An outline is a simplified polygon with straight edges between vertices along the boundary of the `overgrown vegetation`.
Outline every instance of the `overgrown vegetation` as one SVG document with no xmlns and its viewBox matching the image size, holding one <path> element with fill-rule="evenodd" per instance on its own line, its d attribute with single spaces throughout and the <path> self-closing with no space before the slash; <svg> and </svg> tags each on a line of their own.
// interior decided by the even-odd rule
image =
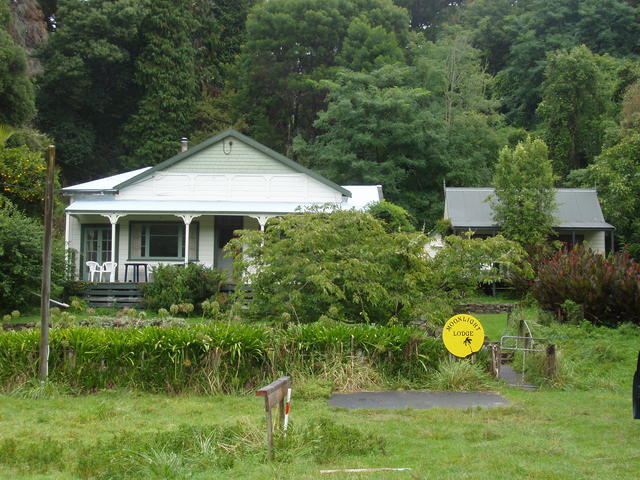
<svg viewBox="0 0 640 480">
<path fill-rule="evenodd" d="M 627 390 L 636 364 L 640 339 L 640 326 L 625 322 L 616 328 L 596 326 L 585 320 L 580 323 L 571 325 L 552 322 L 547 325 L 534 325 L 534 335 L 546 338 L 548 342 L 556 344 L 558 348 L 556 373 L 553 379 L 546 379 L 544 375 L 544 365 L 545 355 L 541 353 L 532 354 L 527 357 L 525 372 L 528 380 L 536 384 L 558 389 L 591 391 L 600 390 Z"/>
<path fill-rule="evenodd" d="M 217 425 L 191 426 L 186 424 L 154 432 L 117 434 L 109 441 L 99 441 L 83 446 L 75 462 L 69 466 L 64 464 L 63 453 L 70 443 L 46 437 L 36 441 L 10 438 L 0 441 L 0 465 L 11 467 L 21 467 L 28 473 L 44 473 L 54 470 L 69 469 L 81 478 L 119 479 L 136 478 L 176 479 L 189 478 L 204 471 L 222 475 L 237 463 L 251 461 L 262 462 L 265 456 L 264 441 L 264 431 L 256 425 L 237 423 L 223 426 Z M 286 438 L 277 435 L 275 446 L 276 455 L 274 460 L 279 463 L 289 463 L 293 459 L 309 457 L 319 464 L 334 461 L 343 456 L 356 456 L 373 453 L 384 454 L 386 441 L 378 435 L 366 435 L 356 428 L 339 424 L 325 416 L 297 425 L 291 425 Z"/>
<path fill-rule="evenodd" d="M 213 268 L 198 264 L 188 264 L 187 266 L 165 265 L 159 265 L 153 268 L 153 282 L 144 283 L 144 298 L 145 306 L 151 310 L 170 309 L 172 305 L 189 304 L 193 307 L 198 306 L 204 301 L 218 294 L 226 274 Z"/>
<path fill-rule="evenodd" d="M 525 254 L 519 246 L 500 237 L 484 240 L 473 240 L 451 237 L 434 260 L 426 254 L 424 247 L 428 240 L 424 234 L 399 231 L 387 232 L 383 223 L 367 213 L 335 210 L 325 209 L 270 220 L 267 231 L 243 231 L 241 236 L 231 242 L 229 249 L 236 254 L 234 266 L 238 283 L 247 285 L 252 290 L 252 298 L 248 301 L 249 313 L 260 320 L 266 319 L 280 323 L 295 322 L 312 322 L 324 317 L 351 323 L 357 322 L 387 324 L 418 322 L 433 325 L 442 324 L 450 315 L 453 304 L 461 291 L 475 288 L 480 281 L 495 281 L 504 273 L 493 264 L 499 262 L 506 268 L 522 260 Z"/>
<path fill-rule="evenodd" d="M 542 307 L 556 313 L 559 319 L 564 321 L 568 319 L 563 306 L 568 300 L 581 307 L 585 318 L 596 325 L 615 326 L 625 322 L 640 324 L 640 265 L 633 261 L 627 251 L 619 252 L 606 257 L 578 244 L 570 250 L 562 249 L 556 255 L 542 260 L 539 265 L 536 280 L 531 287 L 531 293 Z"/>
<path fill-rule="evenodd" d="M 400 326 L 349 325 L 326 321 L 307 325 L 292 325 L 285 329 L 233 323 L 215 323 L 198 325 L 109 329 L 97 327 L 74 327 L 52 330 L 50 337 L 50 369 L 53 381 L 63 382 L 82 391 L 119 386 L 154 391 L 180 392 L 185 391 L 213 393 L 244 391 L 281 374 L 316 376 L 330 382 L 330 388 L 340 389 L 396 379 L 401 382 L 419 384 L 437 367 L 442 354 L 441 342 L 416 329 Z M 38 330 L 0 333 L 0 384 L 9 389 L 34 376 L 37 370 Z"/>
<path fill-rule="evenodd" d="M 0 314 L 9 313 L 13 310 L 38 303 L 38 298 L 34 293 L 40 293 L 42 265 L 42 248 L 43 228 L 36 220 L 28 217 L 11 204 L 7 202 L 0 195 Z M 52 297 L 56 298 L 61 292 L 65 274 L 65 263 L 62 242 L 54 242 L 52 265 Z"/>
</svg>

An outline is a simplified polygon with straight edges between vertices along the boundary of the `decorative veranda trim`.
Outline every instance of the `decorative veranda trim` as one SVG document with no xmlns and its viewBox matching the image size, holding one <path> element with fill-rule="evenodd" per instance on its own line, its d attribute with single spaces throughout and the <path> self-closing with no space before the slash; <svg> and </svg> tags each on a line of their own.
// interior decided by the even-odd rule
<svg viewBox="0 0 640 480">
<path fill-rule="evenodd" d="M 184 258 L 184 262 L 185 268 L 188 264 L 189 260 L 188 261 L 189 253 L 189 247 L 190 225 L 193 219 L 198 217 L 201 215 L 185 214 L 174 214 L 178 217 L 182 218 L 185 225 L 185 243 L 184 247 L 185 251 Z"/>
<path fill-rule="evenodd" d="M 125 215 L 122 214 L 111 213 L 109 214 L 102 214 L 102 216 L 108 218 L 111 224 L 111 243 L 112 247 L 111 252 L 111 261 L 114 265 L 116 262 L 116 254 L 115 250 L 116 240 L 116 226 L 119 219 Z M 116 270 L 117 269 L 113 268 L 110 275 L 110 281 L 113 282 L 115 278 Z"/>
</svg>

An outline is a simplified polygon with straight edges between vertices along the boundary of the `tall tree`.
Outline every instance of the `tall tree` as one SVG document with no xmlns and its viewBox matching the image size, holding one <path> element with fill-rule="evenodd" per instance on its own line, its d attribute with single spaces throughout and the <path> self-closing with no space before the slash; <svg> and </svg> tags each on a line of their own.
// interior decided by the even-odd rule
<svg viewBox="0 0 640 480">
<path fill-rule="evenodd" d="M 158 157 L 175 152 L 179 138 L 195 131 L 201 137 L 229 125 L 225 118 L 220 122 L 214 120 L 231 109 L 223 91 L 228 69 L 243 42 L 244 20 L 253 0 L 197 0 L 192 2 L 160 3 L 149 0 L 59 0 L 56 12 L 56 29 L 40 56 L 46 69 L 41 79 L 38 102 L 40 126 L 56 140 L 65 180 L 71 182 L 99 177 L 135 165 L 157 161 Z M 160 145 L 170 137 L 171 146 L 152 152 L 153 144 L 152 135 L 158 135 Z M 154 105 L 158 106 L 172 104 L 161 115 Z M 193 107 L 194 97 L 200 101 L 197 107 Z M 167 131 L 166 123 L 175 125 Z M 190 113 L 196 108 L 198 115 Z"/>
<path fill-rule="evenodd" d="M 40 80 L 38 103 L 40 127 L 55 139 L 64 179 L 69 182 L 92 179 L 120 170 L 119 157 L 126 152 L 121 139 L 122 125 L 135 112 L 141 89 L 133 80 L 137 55 L 141 48 L 139 29 L 146 10 L 143 2 L 135 0 L 93 0 L 82 2 L 71 0 L 60 0 L 57 12 L 58 28 L 40 54 L 45 70 Z"/>
<path fill-rule="evenodd" d="M 458 29 L 450 29 L 449 33 L 436 42 L 416 43 L 412 58 L 415 71 L 417 85 L 423 85 L 432 92 L 430 110 L 441 121 L 440 132 L 443 137 L 442 148 L 438 151 L 446 168 L 445 178 L 448 185 L 487 185 L 491 179 L 491 167 L 497 157 L 499 149 L 505 142 L 501 139 L 502 119 L 496 112 L 499 103 L 489 98 L 488 93 L 493 83 L 493 78 L 486 73 L 480 57 L 480 52 L 471 46 L 468 32 Z"/>
<path fill-rule="evenodd" d="M 224 87 L 228 74 L 227 70 L 233 63 L 245 39 L 245 22 L 249 10 L 258 0 L 194 0 L 192 4 L 195 25 L 190 34 L 195 52 L 195 67 L 199 85 L 205 94 L 217 96 Z"/>
<path fill-rule="evenodd" d="M 32 82 L 27 76 L 27 65 L 24 50 L 14 42 L 7 29 L 10 21 L 10 12 L 7 0 L 0 0 L 0 124 L 21 125 L 35 114 L 35 94 Z"/>
<path fill-rule="evenodd" d="M 250 126 L 250 134 L 258 140 L 280 150 L 288 150 L 293 138 L 298 134 L 310 139 L 313 133 L 313 123 L 316 113 L 324 107 L 324 93 L 318 86 L 318 80 L 330 78 L 351 23 L 357 19 L 374 28 L 379 26 L 394 34 L 399 45 L 406 45 L 409 21 L 406 10 L 394 5 L 391 0 L 281 0 L 277 2 L 265 2 L 257 4 L 251 11 L 247 19 L 246 32 L 247 39 L 239 59 L 236 84 L 238 92 L 238 107 L 245 115 Z"/>
<path fill-rule="evenodd" d="M 605 218 L 616 227 L 617 244 L 627 247 L 634 258 L 640 259 L 640 204 L 640 133 L 636 130 L 631 132 L 616 145 L 604 151 L 597 158 L 594 163 L 585 170 L 576 172 L 581 174 L 579 179 L 582 186 L 597 188 L 599 197 Z"/>
<path fill-rule="evenodd" d="M 535 110 L 540 100 L 547 52 L 562 49 L 568 49 L 583 44 L 598 54 L 608 54 L 619 57 L 632 56 L 640 53 L 640 24 L 638 20 L 638 9 L 622 0 L 558 0 L 552 3 L 545 0 L 532 0 L 525 2 L 510 0 L 479 0 L 470 4 L 464 16 L 464 25 L 473 30 L 474 45 L 485 54 L 492 73 L 497 73 L 496 93 L 501 99 L 509 119 L 519 126 L 530 127 L 535 124 Z"/>
<path fill-rule="evenodd" d="M 466 2 L 462 0 L 395 0 L 396 4 L 407 9 L 410 15 L 412 29 L 423 32 L 429 39 L 434 40 L 440 30 L 444 25 Z"/>
<path fill-rule="evenodd" d="M 544 127 L 544 138 L 546 142 L 557 173 L 565 175 L 572 169 L 584 168 L 599 152 L 602 144 L 602 130 L 601 125 L 608 95 L 604 85 L 604 80 L 595 55 L 584 45 L 568 50 L 559 50 L 548 54 L 544 81 L 542 87 L 542 101 L 537 109 Z"/>
<path fill-rule="evenodd" d="M 135 83 L 143 92 L 137 104 L 136 112 L 124 128 L 124 143 L 129 152 L 125 163 L 131 168 L 157 163 L 178 152 L 180 138 L 188 134 L 197 99 L 197 81 L 195 71 L 195 57 L 190 38 L 188 34 L 195 26 L 191 9 L 191 2 L 186 0 L 154 0 L 150 4 L 140 28 L 140 32 L 144 47 L 136 60 Z"/>
<path fill-rule="evenodd" d="M 552 231 L 554 219 L 555 199 L 553 169 L 549 159 L 547 146 L 542 140 L 529 138 L 525 141 L 520 143 L 513 149 L 506 147 L 501 150 L 494 177 L 495 196 L 491 199 L 495 221 L 501 226 L 503 235 L 524 245 L 534 245 L 543 243 Z"/>
<path fill-rule="evenodd" d="M 356 18 L 349 26 L 344 40 L 343 47 L 337 58 L 337 64 L 355 71 L 370 71 L 386 64 L 399 63 L 404 63 L 404 51 L 398 44 L 395 34 L 386 30 L 381 26 L 373 27 L 362 19 Z"/>
<path fill-rule="evenodd" d="M 382 184 L 389 199 L 410 211 L 420 224 L 433 222 L 442 215 L 442 182 L 464 185 L 487 184 L 490 180 L 490 168 L 501 144 L 495 129 L 500 119 L 493 110 L 494 104 L 486 98 L 486 86 L 492 81 L 479 64 L 479 53 L 471 47 L 463 35 L 455 35 L 436 42 L 416 41 L 410 49 L 411 66 L 387 65 L 369 72 L 340 71 L 335 81 L 326 81 L 322 84 L 328 91 L 326 111 L 320 112 L 314 126 L 320 133 L 309 143 L 299 136 L 294 146 L 300 160 L 316 168 L 335 180 L 344 184 L 373 183 Z"/>
<path fill-rule="evenodd" d="M 295 147 L 302 160 L 336 181 L 345 184 L 383 184 L 388 199 L 406 208 L 420 220 L 434 218 L 439 188 L 438 180 L 443 178 L 444 166 L 435 146 L 444 140 L 438 134 L 440 120 L 429 109 L 429 92 L 423 88 L 411 86 L 412 69 L 387 66 L 370 73 L 342 72 L 334 82 L 325 81 L 324 86 L 329 90 L 327 110 L 319 113 L 315 126 L 322 132 L 308 145 L 298 137 Z"/>
<path fill-rule="evenodd" d="M 516 19 L 522 12 L 521 3 L 514 0 L 476 0 L 466 4 L 462 10 L 460 24 L 471 35 L 473 44 L 481 53 L 490 73 L 494 75 L 504 68 L 507 63 L 510 49 L 518 35 L 518 29 L 516 25 Z"/>
</svg>

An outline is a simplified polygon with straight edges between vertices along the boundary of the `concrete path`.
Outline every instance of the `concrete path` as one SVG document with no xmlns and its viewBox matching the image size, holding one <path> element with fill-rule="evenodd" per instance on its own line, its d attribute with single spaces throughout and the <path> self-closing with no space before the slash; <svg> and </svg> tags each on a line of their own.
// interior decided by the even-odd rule
<svg viewBox="0 0 640 480">
<path fill-rule="evenodd" d="M 405 391 L 388 391 L 384 392 L 362 392 L 346 394 L 334 394 L 329 400 L 329 406 L 350 409 L 403 409 L 407 408 L 418 409 L 445 408 L 453 409 L 484 408 L 491 408 L 511 405 L 508 401 L 500 395 L 493 393 L 461 392 Z"/>
<path fill-rule="evenodd" d="M 506 381 L 508 385 L 526 390 L 537 390 L 536 386 L 528 384 L 523 380 L 521 373 L 515 371 L 513 367 L 509 364 L 502 364 L 500 367 L 500 378 Z"/>
</svg>

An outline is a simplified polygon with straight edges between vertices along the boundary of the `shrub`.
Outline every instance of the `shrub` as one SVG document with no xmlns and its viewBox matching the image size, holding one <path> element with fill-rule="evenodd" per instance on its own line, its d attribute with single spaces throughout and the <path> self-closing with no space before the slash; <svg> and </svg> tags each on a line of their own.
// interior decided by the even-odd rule
<svg viewBox="0 0 640 480">
<path fill-rule="evenodd" d="M 68 280 L 64 282 L 63 289 L 62 297 L 64 301 L 71 301 L 72 298 L 81 298 L 86 295 L 90 287 L 90 282 L 82 281 Z"/>
<path fill-rule="evenodd" d="M 173 305 L 187 304 L 198 305 L 209 297 L 218 293 L 222 283 L 225 278 L 225 274 L 219 270 L 197 264 L 190 264 L 185 267 L 173 265 L 159 265 L 153 269 L 153 282 L 144 284 L 144 298 L 147 308 L 154 310 L 162 308 L 168 309 Z"/>
<path fill-rule="evenodd" d="M 479 364 L 472 363 L 466 359 L 445 361 L 440 363 L 438 370 L 431 379 L 429 383 L 430 388 L 437 390 L 467 391 L 485 390 L 491 385 L 484 368 Z"/>
<path fill-rule="evenodd" d="M 303 214 L 271 219 L 267 232 L 243 231 L 240 238 L 232 240 L 230 250 L 237 252 L 234 263 L 237 282 L 246 282 L 254 296 L 248 303 L 251 312 L 257 318 L 283 322 L 286 313 L 295 324 L 313 322 L 325 316 L 334 320 L 383 324 L 407 323 L 416 321 L 433 324 L 443 323 L 450 315 L 457 290 L 476 287 L 481 264 L 501 261 L 508 263 L 520 258 L 518 245 L 503 239 L 475 240 L 471 241 L 454 237 L 434 260 L 429 257 L 424 248 L 429 239 L 421 233 L 387 232 L 384 225 L 369 214 L 352 211 L 328 211 L 317 209 Z M 491 248 L 484 248 L 484 241 Z"/>
<path fill-rule="evenodd" d="M 38 304 L 38 297 L 32 292 L 40 292 L 42 269 L 42 246 L 43 230 L 41 225 L 36 221 L 27 217 L 15 207 L 7 203 L 0 205 L 0 305 L 3 310 L 10 311 L 15 309 Z M 55 240 L 52 258 L 52 297 L 56 298 L 61 293 L 65 270 L 64 261 L 64 254 L 61 242 Z"/>
<path fill-rule="evenodd" d="M 388 233 L 397 232 L 414 232 L 415 228 L 413 224 L 413 220 L 408 211 L 401 207 L 385 200 L 379 202 L 369 206 L 367 212 L 374 216 L 377 219 L 383 222 L 385 229 Z"/>
<path fill-rule="evenodd" d="M 561 250 L 556 255 L 541 262 L 536 280 L 531 289 L 533 295 L 543 308 L 555 312 L 560 320 L 565 321 L 569 320 L 567 305 L 574 311 L 580 306 L 586 319 L 596 325 L 615 326 L 624 322 L 640 323 L 640 265 L 633 261 L 628 252 L 624 251 L 606 257 L 582 246 L 576 246 L 570 250 Z M 567 304 L 567 300 L 571 301 L 575 305 Z"/>
<path fill-rule="evenodd" d="M 301 214 L 271 219 L 266 232 L 243 231 L 241 237 L 230 241 L 229 250 L 237 253 L 234 263 L 238 282 L 246 282 L 254 294 L 249 309 L 257 318 L 280 320 L 283 313 L 289 313 L 294 322 L 314 322 L 324 315 L 342 321 L 386 324 L 390 322 L 407 322 L 431 315 L 431 277 L 423 248 L 427 240 L 424 235 L 417 233 L 387 233 L 382 223 L 369 214 L 352 211 L 326 211 L 318 209 Z"/>
</svg>

